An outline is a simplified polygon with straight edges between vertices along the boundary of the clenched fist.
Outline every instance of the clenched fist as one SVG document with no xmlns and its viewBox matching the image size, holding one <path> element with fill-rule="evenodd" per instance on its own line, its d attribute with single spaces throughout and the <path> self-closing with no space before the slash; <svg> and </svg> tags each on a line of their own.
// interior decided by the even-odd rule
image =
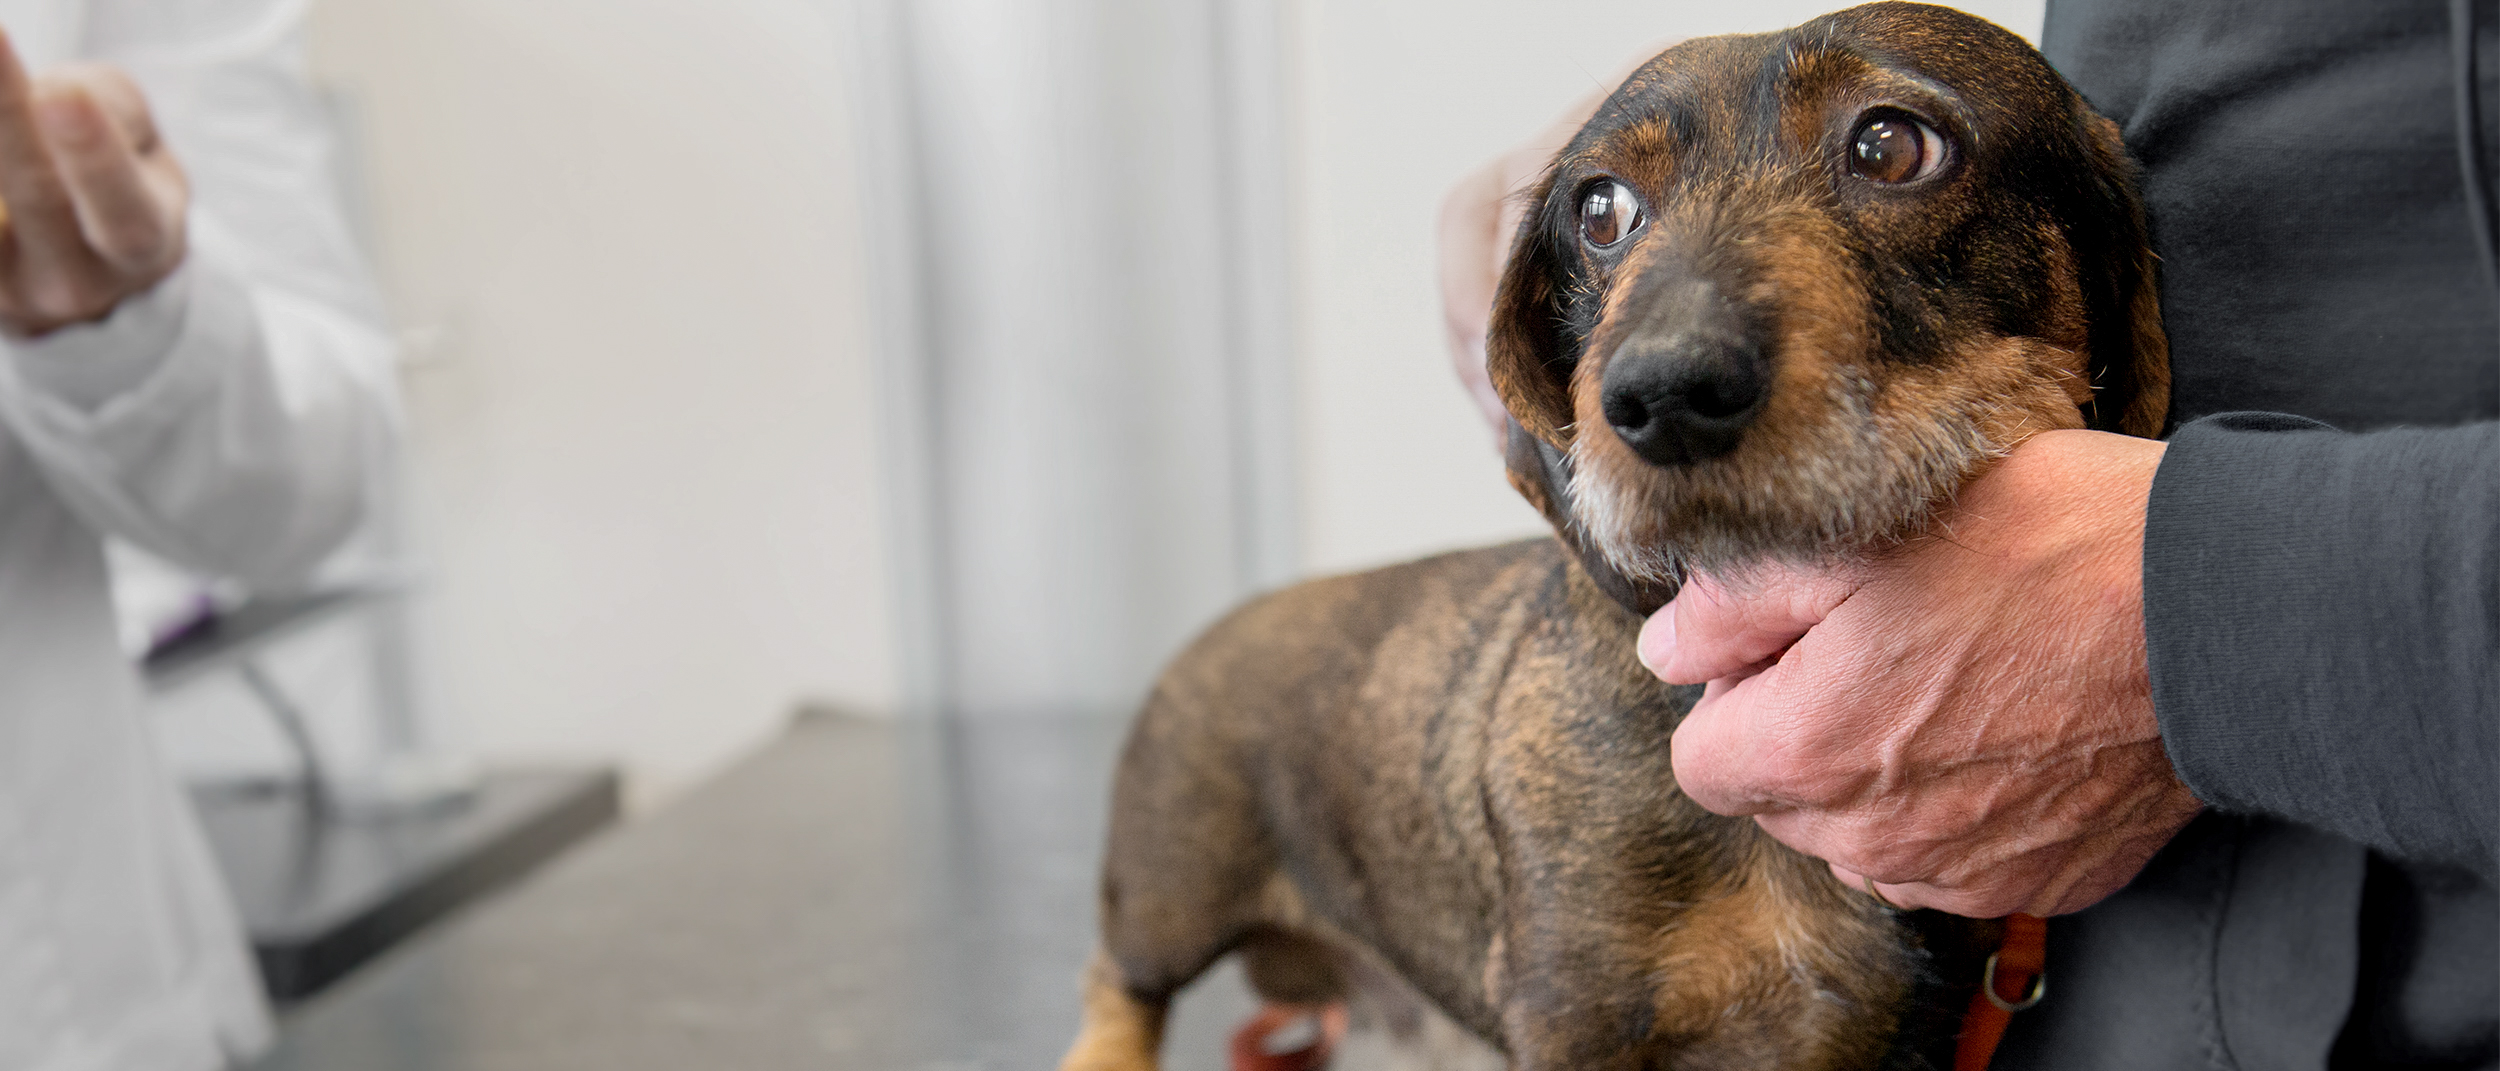
<svg viewBox="0 0 2500 1071">
<path fill-rule="evenodd" d="M 39 336 L 62 327 L 104 318 L 126 298 L 150 288 L 176 268 L 185 256 L 189 189 L 183 170 L 159 136 L 145 98 L 130 77 L 109 65 L 78 65 L 33 78 L 5 36 L 0 34 L 0 201 L 6 204 L 0 231 L 0 326 L 21 337 Z"/>
</svg>

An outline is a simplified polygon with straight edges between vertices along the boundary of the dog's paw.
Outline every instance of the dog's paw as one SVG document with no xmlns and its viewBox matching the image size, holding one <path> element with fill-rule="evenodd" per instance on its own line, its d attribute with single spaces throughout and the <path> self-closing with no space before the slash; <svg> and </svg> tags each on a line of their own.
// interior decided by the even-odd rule
<svg viewBox="0 0 2500 1071">
<path fill-rule="evenodd" d="M 1134 1032 L 1089 1029 L 1082 1033 L 1059 1065 L 1059 1071 L 1157 1071 L 1158 1065 L 1155 1053 L 1143 1037 Z"/>
</svg>

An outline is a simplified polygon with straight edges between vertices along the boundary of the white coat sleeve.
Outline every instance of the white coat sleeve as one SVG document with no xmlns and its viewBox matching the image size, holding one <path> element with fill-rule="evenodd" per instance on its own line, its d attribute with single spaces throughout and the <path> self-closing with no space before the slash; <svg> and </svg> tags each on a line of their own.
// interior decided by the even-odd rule
<svg viewBox="0 0 2500 1071">
<path fill-rule="evenodd" d="M 0 418 L 57 492 L 91 525 L 184 566 L 265 589 L 301 582 L 357 525 L 393 463 L 397 426 L 391 348 L 372 283 L 348 230 L 335 193 L 327 122 L 305 78 L 301 54 L 302 0 L 100 0 L 88 9 L 84 55 L 123 67 L 138 81 L 193 187 L 189 254 L 173 275 L 102 320 L 27 341 L 0 338 Z"/>
</svg>

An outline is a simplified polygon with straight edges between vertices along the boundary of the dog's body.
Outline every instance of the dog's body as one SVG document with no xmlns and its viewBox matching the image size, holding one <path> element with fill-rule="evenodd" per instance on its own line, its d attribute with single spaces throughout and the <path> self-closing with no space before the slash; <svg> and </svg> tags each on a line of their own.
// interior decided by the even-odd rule
<svg viewBox="0 0 2500 1071">
<path fill-rule="evenodd" d="M 1168 997 L 1226 952 L 1242 951 L 1261 995 L 1282 1004 L 1332 1001 L 1353 989 L 1419 996 L 1523 1070 L 1922 1067 L 1976 983 L 1991 924 L 1900 918 L 1742 820 L 1709 815 L 1676 791 L 1667 740 L 1699 690 L 1663 687 L 1633 657 L 1638 622 L 1693 568 L 1740 571 L 1751 560 L 1861 555 L 1915 534 L 1952 490 L 2031 431 L 2091 425 L 2151 435 L 2162 421 L 2166 369 L 2131 173 L 2112 130 L 2011 34 L 1942 9 L 1880 3 L 1782 34 L 1687 42 L 1638 72 L 1559 159 L 1523 229 L 1497 304 L 1491 368 L 1517 421 L 1511 477 L 1563 536 L 1298 586 L 1240 609 L 1183 653 L 1154 690 L 1121 762 L 1102 895 L 1103 950 L 1088 979 L 1086 1024 L 1062 1071 L 1151 1071 Z"/>
<path fill-rule="evenodd" d="M 1886 911 L 1744 821 L 1709 815 L 1674 790 L 1667 735 L 1699 690 L 1663 688 L 1632 656 L 1638 619 L 1603 595 L 1552 539 L 1458 553 L 1296 587 L 1235 612 L 1180 657 L 1150 698 L 1121 763 L 1104 891 L 1105 944 L 1128 991 L 1170 994 L 1227 950 L 1243 950 L 1255 986 L 1272 1001 L 1311 1004 L 1339 998 L 1371 955 L 1473 1035 L 1506 1041 L 1515 1067 L 1628 1067 L 1623 1055 L 1665 1046 L 1696 1067 L 1875 1066 L 1920 964 Z"/>
</svg>

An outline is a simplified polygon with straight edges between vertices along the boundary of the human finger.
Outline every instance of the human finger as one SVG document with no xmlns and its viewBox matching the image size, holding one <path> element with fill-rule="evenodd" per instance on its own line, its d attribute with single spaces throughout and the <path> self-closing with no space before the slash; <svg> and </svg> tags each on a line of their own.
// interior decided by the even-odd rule
<svg viewBox="0 0 2500 1071">
<path fill-rule="evenodd" d="M 1834 876 L 1844 887 L 1868 896 L 1895 910 L 1916 910 L 1930 906 L 1922 897 L 1925 887 L 1916 883 L 1892 885 L 1876 881 L 1837 863 L 1830 863 L 1829 868 Z"/>
<path fill-rule="evenodd" d="M 163 226 L 139 172 L 136 154 L 91 96 L 78 86 L 38 85 L 34 113 L 88 247 L 108 264 L 125 270 L 153 251 L 162 238 Z"/>
<path fill-rule="evenodd" d="M 144 91 L 125 70 L 108 64 L 89 63 L 65 66 L 36 79 L 37 97 L 71 86 L 83 91 L 109 121 L 109 126 L 137 160 L 141 173 L 159 202 L 187 208 L 187 184 L 179 163 L 164 142 Z"/>
<path fill-rule="evenodd" d="M 1670 759 L 1679 790 L 1709 811 L 1725 815 L 1759 815 L 1822 802 L 1805 755 L 1804 733 L 1790 731 L 1794 721 L 1780 710 L 1791 701 L 1779 666 L 1760 674 L 1722 687 L 1695 704 L 1674 730 L 1670 743 Z"/>
<path fill-rule="evenodd" d="M 1933 910 L 1975 919 L 2001 918 L 2016 913 L 2041 914 L 2020 898 L 1998 890 L 1981 891 L 1946 887 L 1917 882 L 1898 884 L 1875 882 L 1871 885 L 1874 894 L 1899 910 Z M 1864 892 L 1870 887 L 1863 877 L 1842 879 L 1852 888 Z M 1834 873 L 1838 877 L 1844 871 L 1835 865 Z"/>
<path fill-rule="evenodd" d="M 73 87 L 83 90 L 135 151 L 144 155 L 161 148 L 160 135 L 144 92 L 122 68 L 100 63 L 76 63 L 54 69 L 34 79 L 38 97 L 48 90 Z"/>
<path fill-rule="evenodd" d="M 1737 588 L 1698 575 L 1644 623 L 1638 642 L 1638 657 L 1652 672 L 1670 683 L 1697 683 L 1752 673 L 1796 642 L 1858 589 L 1858 580 L 1845 574 L 1774 565 Z"/>
<path fill-rule="evenodd" d="M 2005 884 L 1982 887 L 1957 887 L 1915 882 L 1892 884 L 1878 882 L 1875 886 L 1885 897 L 1905 908 L 1934 910 L 1970 918 L 1998 918 L 2017 913 L 2045 915 L 2058 913 L 2034 902 L 2013 885 Z"/>
<path fill-rule="evenodd" d="M 2143 859 L 2127 854 L 2090 862 L 2078 859 L 2075 852 L 2051 849 L 2011 855 L 1961 874 L 1938 874 L 1915 880 L 1873 882 L 1884 897 L 1905 907 L 1929 908 L 1974 918 L 1994 918 L 2018 912 L 2046 917 L 2081 910 L 2109 896 L 2128 883 L 2140 868 Z M 1868 876 L 1838 861 L 1828 863 L 1836 877 L 1852 888 L 1863 888 Z"/>
<path fill-rule="evenodd" d="M 1785 789 L 1796 796 L 1812 798 L 1817 805 L 1769 811 L 1754 816 L 1758 825 L 1775 839 L 1800 852 L 1886 884 L 1904 884 L 1939 881 L 1959 846 L 1922 835 L 1916 822 L 1905 825 L 1897 808 L 1854 798 L 1850 790 L 1866 784 L 1861 775 L 1827 770 L 1824 776 Z"/>
<path fill-rule="evenodd" d="M 0 199 L 9 205 L 9 232 L 18 247 L 16 278 L 67 278 L 84 264 L 85 245 L 70 199 L 34 116 L 34 85 L 6 32 L 0 30 Z"/>
<path fill-rule="evenodd" d="M 47 86 L 39 90 L 35 109 L 88 247 L 106 263 L 126 274 L 146 274 L 163 265 L 180 232 L 161 191 L 150 186 L 138 155 L 122 129 L 85 86 L 73 84 Z"/>
</svg>

